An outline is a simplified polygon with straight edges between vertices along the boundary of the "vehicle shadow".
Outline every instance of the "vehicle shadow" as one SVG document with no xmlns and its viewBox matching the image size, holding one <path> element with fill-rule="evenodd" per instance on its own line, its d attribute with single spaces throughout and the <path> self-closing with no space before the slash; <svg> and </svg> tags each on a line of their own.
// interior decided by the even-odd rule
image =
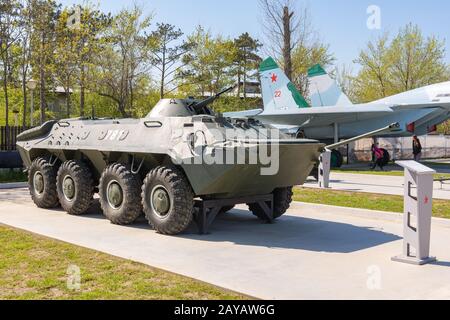
<svg viewBox="0 0 450 320">
<path fill-rule="evenodd" d="M 178 237 L 202 241 L 217 242 L 231 242 L 241 245 L 291 249 L 298 249 L 317 252 L 338 253 L 351 253 L 402 239 L 398 236 L 367 227 L 356 226 L 349 224 L 286 215 L 279 219 L 273 224 L 266 224 L 257 219 L 248 211 L 234 210 L 226 214 L 220 215 L 210 228 L 211 233 L 206 235 L 199 235 L 195 224 L 191 225 L 188 231 Z"/>
<path fill-rule="evenodd" d="M 444 267 L 450 267 L 450 262 L 448 261 L 439 261 L 438 259 L 438 261 L 430 263 L 430 265 L 432 265 Z"/>
<path fill-rule="evenodd" d="M 205 235 L 199 235 L 197 226 L 194 221 L 185 232 L 177 236 L 176 238 L 212 242 L 232 242 L 239 245 L 275 248 L 298 249 L 317 252 L 340 253 L 351 253 L 402 239 L 398 236 L 367 227 L 361 227 L 343 223 L 286 215 L 271 224 L 264 223 L 255 217 L 248 211 L 235 209 L 225 214 L 219 215 L 210 228 L 210 233 Z M 80 219 L 107 219 L 102 215 L 99 203 L 95 201 L 93 206 L 86 215 L 80 216 Z M 155 232 L 142 215 L 135 223 L 124 227 L 135 229 L 146 229 L 150 232 Z"/>
</svg>

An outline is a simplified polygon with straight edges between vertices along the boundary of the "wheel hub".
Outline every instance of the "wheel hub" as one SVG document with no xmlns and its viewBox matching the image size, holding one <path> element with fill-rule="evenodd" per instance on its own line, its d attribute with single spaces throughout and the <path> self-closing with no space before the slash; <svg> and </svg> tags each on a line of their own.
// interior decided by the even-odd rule
<svg viewBox="0 0 450 320">
<path fill-rule="evenodd" d="M 152 204 L 152 206 L 154 210 L 159 216 L 163 217 L 167 215 L 169 213 L 170 209 L 170 197 L 167 191 L 164 187 L 160 186 L 153 189 L 151 198 Z"/>
<path fill-rule="evenodd" d="M 41 172 L 37 172 L 34 174 L 33 181 L 34 189 L 38 194 L 42 194 L 44 191 L 44 178 Z"/>
<path fill-rule="evenodd" d="M 107 199 L 110 206 L 114 209 L 118 209 L 122 205 L 123 201 L 123 192 L 122 188 L 118 182 L 116 181 L 112 181 L 108 184 L 107 191 Z"/>
<path fill-rule="evenodd" d="M 66 176 L 63 181 L 63 192 L 66 199 L 70 201 L 75 197 L 75 183 L 73 179 L 69 176 Z"/>
</svg>

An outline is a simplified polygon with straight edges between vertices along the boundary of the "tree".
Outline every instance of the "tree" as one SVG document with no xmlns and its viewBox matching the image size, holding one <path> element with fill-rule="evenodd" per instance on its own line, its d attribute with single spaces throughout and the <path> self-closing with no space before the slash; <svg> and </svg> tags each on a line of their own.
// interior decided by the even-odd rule
<svg viewBox="0 0 450 320">
<path fill-rule="evenodd" d="M 238 38 L 234 40 L 234 44 L 236 48 L 236 53 L 235 60 L 237 80 L 238 85 L 237 96 L 240 97 L 241 89 L 241 79 L 243 83 L 243 90 L 244 98 L 246 98 L 246 94 L 247 92 L 246 88 L 247 82 L 248 77 L 253 78 L 258 72 L 249 75 L 249 72 L 254 71 L 258 68 L 258 64 L 261 62 L 261 58 L 257 55 L 258 51 L 262 45 L 258 40 L 254 39 L 247 33 L 242 33 Z"/>
<path fill-rule="evenodd" d="M 448 80 L 447 74 L 448 68 L 444 61 L 445 55 L 445 42 L 439 40 L 433 36 L 425 38 L 417 25 L 409 24 L 401 29 L 398 34 L 393 40 L 391 46 L 393 84 L 395 91 L 406 91 L 441 81 Z"/>
<path fill-rule="evenodd" d="M 183 68 L 179 70 L 179 85 L 192 96 L 194 91 L 202 96 L 204 96 L 212 81 L 210 71 L 208 67 L 208 53 L 212 44 L 213 40 L 210 32 L 204 30 L 201 26 L 197 26 L 196 30 L 188 37 L 188 41 L 195 44 L 195 47 L 183 57 L 182 62 L 184 66 Z"/>
<path fill-rule="evenodd" d="M 149 72 L 149 67 L 147 63 L 149 46 L 150 42 L 146 34 L 152 18 L 151 16 L 144 16 L 141 8 L 136 6 L 131 10 L 123 10 L 113 17 L 112 26 L 105 31 L 105 42 L 101 48 L 102 54 L 97 57 L 97 67 L 94 71 L 94 76 L 97 80 L 95 90 L 99 95 L 107 97 L 116 102 L 120 114 L 125 117 L 130 115 L 129 111 L 133 111 L 134 101 L 134 87 Z"/>
<path fill-rule="evenodd" d="M 71 113 L 71 103 L 70 99 L 71 91 L 73 87 L 77 71 L 76 67 L 77 55 L 77 48 L 75 40 L 75 36 L 72 28 L 69 27 L 67 22 L 71 14 L 66 8 L 61 13 L 56 23 L 55 33 L 56 33 L 54 57 L 53 62 L 53 68 L 52 73 L 56 83 L 63 87 L 65 92 L 66 108 L 66 114 L 69 119 Z"/>
<path fill-rule="evenodd" d="M 360 64 L 362 68 L 354 82 L 355 88 L 355 93 L 361 103 L 362 102 L 372 101 L 393 94 L 391 81 L 392 60 L 392 51 L 390 48 L 389 39 L 389 35 L 386 33 L 373 42 L 369 42 L 366 50 L 361 51 L 359 58 L 354 62 Z"/>
<path fill-rule="evenodd" d="M 449 67 L 445 62 L 445 43 L 434 37 L 425 38 L 417 26 L 410 24 L 400 30 L 392 41 L 386 33 L 374 42 L 368 42 L 367 49 L 361 51 L 359 57 L 354 61 L 362 67 L 353 81 L 355 88 L 355 94 L 359 102 L 371 101 L 402 92 L 450 79 Z"/>
<path fill-rule="evenodd" d="M 303 14 L 295 14 L 295 10 L 294 1 L 290 0 L 259 0 L 260 6 L 263 14 L 262 21 L 263 32 L 266 38 L 266 45 L 270 54 L 281 60 L 284 67 L 284 71 L 288 78 L 292 79 L 293 68 L 291 55 L 293 50 L 300 38 L 305 36 L 310 31 L 306 28 L 306 19 L 304 19 L 307 9 L 305 8 Z"/>
<path fill-rule="evenodd" d="M 336 67 L 335 72 L 335 74 L 336 80 L 340 88 L 342 89 L 343 93 L 347 95 L 351 101 L 355 102 L 357 100 L 356 97 L 354 87 L 355 89 L 353 72 L 351 66 L 348 66 L 344 64 L 340 67 Z"/>
<path fill-rule="evenodd" d="M 55 23 L 60 13 L 60 5 L 57 5 L 55 1 L 51 0 L 31 0 L 29 5 L 31 18 L 31 45 L 33 72 L 38 72 L 39 82 L 40 114 L 40 123 L 45 122 L 47 105 L 46 101 L 47 83 L 51 81 L 51 73 L 52 61 L 54 57 L 55 41 Z"/>
<path fill-rule="evenodd" d="M 308 6 L 298 7 L 295 6 L 296 2 L 292 0 L 260 0 L 260 4 L 263 14 L 263 29 L 266 40 L 266 49 L 270 55 L 274 56 L 283 66 L 285 73 L 288 77 L 298 88 L 302 94 L 306 95 L 308 92 L 309 82 L 307 76 L 307 70 L 312 66 L 319 63 L 325 67 L 333 63 L 334 59 L 333 55 L 329 52 L 329 45 L 322 43 L 312 25 Z"/>
<path fill-rule="evenodd" d="M 166 86 L 167 86 L 177 81 L 177 72 L 185 65 L 180 65 L 179 63 L 182 59 L 182 57 L 192 49 L 193 44 L 189 42 L 183 42 L 176 44 L 184 34 L 180 29 L 176 29 L 176 27 L 170 24 L 158 23 L 157 26 L 157 30 L 152 32 L 149 40 L 151 41 L 153 47 L 150 60 L 154 68 L 158 70 L 160 74 L 160 81 L 159 85 L 160 89 L 160 99 L 164 98 L 166 91 Z M 177 89 L 177 86 L 170 90 L 170 92 Z"/>
<path fill-rule="evenodd" d="M 236 58 L 237 51 L 233 41 L 220 36 L 214 37 L 200 26 L 188 37 L 188 41 L 196 46 L 187 54 L 183 58 L 184 68 L 180 69 L 180 85 L 185 91 L 187 88 L 191 95 L 193 91 L 203 96 L 213 94 L 218 92 L 226 86 L 234 83 L 232 65 Z"/>
<path fill-rule="evenodd" d="M 85 114 L 85 101 L 86 89 L 91 89 L 89 83 L 95 82 L 95 79 L 88 79 L 89 75 L 91 75 L 91 71 L 95 68 L 96 56 L 100 55 L 106 38 L 101 36 L 105 33 L 105 30 L 111 26 L 112 18 L 110 14 L 103 13 L 89 2 L 85 2 L 82 6 L 75 7 L 73 8 L 76 13 L 78 9 L 79 19 L 76 24 L 72 28 L 71 27 L 76 47 L 76 56 L 75 63 L 77 67 L 77 80 L 80 90 L 80 98 L 79 113 L 82 118 Z"/>
<path fill-rule="evenodd" d="M 312 66 L 319 64 L 325 68 L 333 64 L 334 60 L 335 60 L 333 56 L 329 51 L 329 46 L 324 44 L 317 40 L 304 43 L 299 43 L 295 48 L 292 55 L 293 69 L 292 81 L 300 91 L 302 95 L 306 97 L 308 95 L 309 89 L 308 69 Z"/>
<path fill-rule="evenodd" d="M 5 104 L 5 118 L 7 130 L 9 125 L 9 105 L 8 84 L 11 79 L 11 68 L 13 56 L 12 53 L 12 47 L 20 38 L 22 31 L 22 23 L 20 16 L 21 4 L 15 0 L 3 0 L 0 4 L 0 57 L 2 65 L 2 75 Z M 8 140 L 9 136 L 7 132 L 6 139 Z M 8 146 L 8 141 L 6 142 Z"/>
<path fill-rule="evenodd" d="M 23 26 L 23 31 L 20 38 L 20 56 L 19 54 L 20 65 L 19 69 L 21 81 L 23 100 L 23 104 L 22 127 L 24 128 L 26 127 L 27 119 L 27 106 L 28 102 L 27 97 L 27 85 L 28 75 L 30 70 L 31 56 L 31 17 L 30 0 L 25 0 L 23 6 L 21 13 L 22 20 Z"/>
</svg>

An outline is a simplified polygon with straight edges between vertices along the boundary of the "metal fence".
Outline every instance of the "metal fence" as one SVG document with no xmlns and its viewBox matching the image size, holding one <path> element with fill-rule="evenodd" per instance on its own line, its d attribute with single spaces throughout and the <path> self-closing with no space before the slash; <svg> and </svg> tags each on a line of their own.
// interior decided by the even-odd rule
<svg viewBox="0 0 450 320">
<path fill-rule="evenodd" d="M 422 155 L 422 159 L 431 159 L 450 158 L 450 136 L 440 135 L 429 135 L 425 136 L 419 137 L 423 146 Z M 404 160 L 413 159 L 412 141 L 412 137 L 407 137 L 403 138 L 381 138 L 377 139 L 380 147 L 388 150 L 393 160 Z M 374 140 L 370 139 L 364 139 L 354 144 L 351 148 L 351 161 L 371 161 L 371 146 Z"/>
<path fill-rule="evenodd" d="M 0 126 L 0 151 L 12 151 L 16 150 L 16 139 L 18 135 L 24 131 L 30 129 L 27 127 L 23 128 L 25 127 L 10 126 L 6 127 L 7 126 Z"/>
</svg>

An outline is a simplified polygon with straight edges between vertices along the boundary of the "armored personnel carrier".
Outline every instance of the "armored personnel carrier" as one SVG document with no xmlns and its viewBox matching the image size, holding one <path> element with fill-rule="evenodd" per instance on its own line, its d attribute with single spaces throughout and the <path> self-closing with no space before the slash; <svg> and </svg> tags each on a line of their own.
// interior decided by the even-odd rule
<svg viewBox="0 0 450 320">
<path fill-rule="evenodd" d="M 144 212 L 149 222 L 159 233 L 173 235 L 184 231 L 192 221 L 194 214 L 194 203 L 200 199 L 225 199 L 273 194 L 273 214 L 275 218 L 285 213 L 292 199 L 292 187 L 303 183 L 316 162 L 324 145 L 312 140 L 290 139 L 277 130 L 252 119 L 228 119 L 212 111 L 208 105 L 229 89 L 203 101 L 191 99 L 162 99 L 144 119 L 106 119 L 86 118 L 50 121 L 39 127 L 27 131 L 18 136 L 17 146 L 28 172 L 28 180 L 31 197 L 37 206 L 43 208 L 53 208 L 61 205 L 66 212 L 73 215 L 83 215 L 91 205 L 97 192 L 103 213 L 112 223 L 122 225 L 131 224 Z M 261 207 L 248 201 L 250 209 L 257 217 L 264 219 Z M 264 160 L 255 156 L 265 150 Z"/>
</svg>

